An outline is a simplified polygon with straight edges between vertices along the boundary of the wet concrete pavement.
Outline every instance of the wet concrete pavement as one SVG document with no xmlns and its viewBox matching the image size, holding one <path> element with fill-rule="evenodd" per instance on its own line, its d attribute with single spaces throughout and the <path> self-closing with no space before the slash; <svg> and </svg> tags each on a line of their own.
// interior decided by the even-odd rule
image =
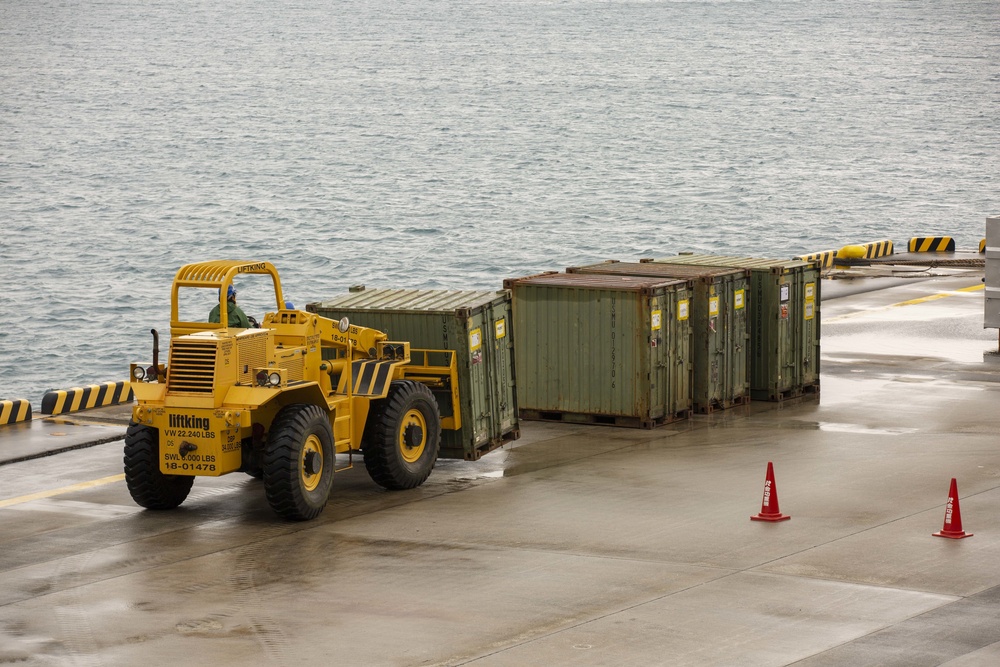
<svg viewBox="0 0 1000 667">
<path fill-rule="evenodd" d="M 215 664 L 293 664 L 305 660 L 352 665 L 996 665 L 1000 656 L 1000 384 L 1000 365 L 984 359 L 984 351 L 996 350 L 996 331 L 982 329 L 981 272 L 896 284 L 886 289 L 823 302 L 822 394 L 780 405 L 757 403 L 651 431 L 527 422 L 516 445 L 473 463 L 442 460 L 426 484 L 412 491 L 388 493 L 371 483 L 362 465 L 337 476 L 331 503 L 317 521 L 291 524 L 272 516 L 259 482 L 240 474 L 198 481 L 185 505 L 172 512 L 144 512 L 133 504 L 121 479 L 120 441 L 0 466 L 0 663 L 51 665 Z M 950 478 L 958 478 L 964 528 L 975 536 L 961 540 L 939 539 Z M 774 461 L 781 510 L 793 519 L 775 524 L 756 522 L 767 462 Z M 0 431 L 0 454 L 14 439 Z"/>
<path fill-rule="evenodd" d="M 120 439 L 124 436 L 131 413 L 131 403 L 122 405 L 55 416 L 36 415 L 32 420 L 15 424 L 0 426 L 0 465 L 33 459 L 65 451 L 88 447 Z"/>
</svg>

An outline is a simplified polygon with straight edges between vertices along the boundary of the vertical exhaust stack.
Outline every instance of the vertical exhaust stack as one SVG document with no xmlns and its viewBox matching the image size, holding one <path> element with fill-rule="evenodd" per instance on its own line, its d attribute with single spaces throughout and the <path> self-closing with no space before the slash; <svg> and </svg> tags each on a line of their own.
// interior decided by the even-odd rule
<svg viewBox="0 0 1000 667">
<path fill-rule="evenodd" d="M 159 366 L 159 342 L 158 331 L 155 329 L 150 329 L 153 339 L 153 347 L 152 366 L 155 380 L 158 374 Z"/>
</svg>

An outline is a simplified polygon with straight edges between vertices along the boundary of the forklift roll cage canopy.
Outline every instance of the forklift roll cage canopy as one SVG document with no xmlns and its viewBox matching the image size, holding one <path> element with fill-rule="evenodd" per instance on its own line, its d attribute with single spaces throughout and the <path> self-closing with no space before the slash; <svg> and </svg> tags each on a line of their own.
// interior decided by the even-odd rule
<svg viewBox="0 0 1000 667">
<path fill-rule="evenodd" d="M 234 277 L 240 274 L 270 275 L 273 283 L 276 301 L 276 310 L 285 309 L 280 279 L 277 270 L 269 261 L 254 261 L 219 260 L 185 265 L 179 269 L 173 281 L 171 296 L 171 329 L 175 332 L 187 332 L 226 328 L 228 320 L 228 301 L 226 295 Z M 216 323 L 179 321 L 179 288 L 215 288 L 219 289 L 220 322 Z"/>
</svg>

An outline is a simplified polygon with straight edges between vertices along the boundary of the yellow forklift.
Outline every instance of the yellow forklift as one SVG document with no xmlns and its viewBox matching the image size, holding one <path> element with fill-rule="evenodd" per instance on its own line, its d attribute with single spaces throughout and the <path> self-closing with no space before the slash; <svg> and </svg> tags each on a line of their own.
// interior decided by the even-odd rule
<svg viewBox="0 0 1000 667">
<path fill-rule="evenodd" d="M 263 480 L 267 501 L 276 513 L 291 520 L 308 520 L 320 515 L 329 497 L 335 471 L 351 468 L 352 454 L 360 451 L 371 478 L 386 489 L 410 489 L 421 485 L 431 473 L 439 452 L 441 429 L 457 429 L 461 422 L 455 351 L 413 349 L 407 341 L 389 341 L 382 332 L 292 308 L 284 301 L 279 274 L 271 263 L 220 260 L 186 265 L 179 269 L 172 284 L 169 358 L 160 364 L 158 333 L 153 329 L 153 362 L 130 364 L 131 385 L 137 401 L 125 439 L 124 464 L 127 486 L 136 503 L 148 509 L 171 509 L 184 502 L 197 476 L 216 476 L 241 471 Z M 233 278 L 249 274 L 272 278 L 276 309 L 248 327 L 229 327 Z M 210 290 L 218 303 L 218 322 L 181 320 L 180 299 L 196 290 Z M 439 403 L 443 398 L 451 402 L 443 419 Z"/>
</svg>

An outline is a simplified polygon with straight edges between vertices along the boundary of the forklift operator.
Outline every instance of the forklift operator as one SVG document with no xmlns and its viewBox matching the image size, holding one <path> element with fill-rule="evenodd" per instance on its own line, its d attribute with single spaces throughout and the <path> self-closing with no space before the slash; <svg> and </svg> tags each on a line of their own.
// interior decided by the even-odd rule
<svg viewBox="0 0 1000 667">
<path fill-rule="evenodd" d="M 231 284 L 227 291 L 227 295 L 228 327 L 237 328 L 250 328 L 251 325 L 247 316 L 236 303 L 236 290 Z M 210 313 L 208 321 L 211 323 L 220 323 L 220 315 L 221 305 L 217 304 Z"/>
</svg>

